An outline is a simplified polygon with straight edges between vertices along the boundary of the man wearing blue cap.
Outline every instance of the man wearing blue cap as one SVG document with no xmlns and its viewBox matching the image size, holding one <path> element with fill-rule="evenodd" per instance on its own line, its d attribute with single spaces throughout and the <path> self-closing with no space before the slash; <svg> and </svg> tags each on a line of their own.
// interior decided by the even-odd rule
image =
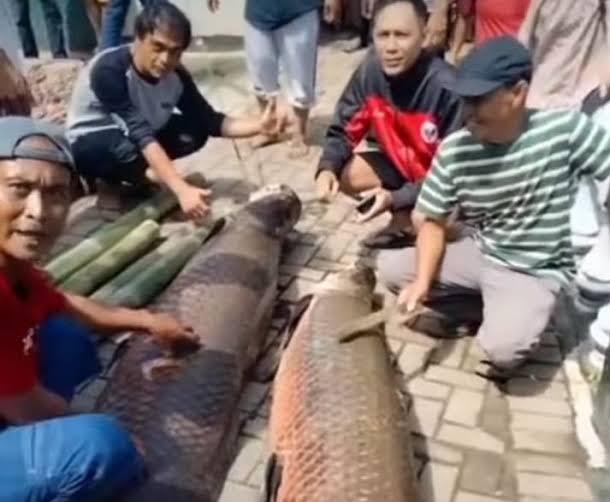
<svg viewBox="0 0 610 502">
<path fill-rule="evenodd" d="M 562 286 L 572 280 L 575 268 L 571 245 L 570 212 L 579 177 L 588 175 L 602 180 L 610 174 L 610 134 L 583 114 L 566 110 L 535 111 L 525 107 L 533 64 L 527 49 L 512 37 L 499 37 L 486 42 L 471 53 L 459 68 L 453 91 L 464 98 L 466 127 L 448 136 L 441 144 L 421 191 L 416 208 L 427 217 L 418 235 L 417 250 L 385 251 L 379 255 L 380 276 L 389 287 L 400 292 L 399 302 L 412 312 L 420 302 L 444 300 L 460 294 L 483 300 L 483 319 L 476 337 L 487 357 L 480 369 L 488 377 L 507 378 L 539 344 Z M 455 208 L 459 208 L 462 218 L 474 228 L 473 234 L 448 245 L 446 238 L 446 220 Z"/>
<path fill-rule="evenodd" d="M 171 347 L 174 343 L 195 343 L 189 329 L 170 316 L 146 311 L 107 307 L 82 297 L 61 292 L 53 287 L 42 272 L 33 265 L 49 247 L 62 229 L 69 206 L 70 186 L 75 177 L 72 157 L 65 141 L 54 126 L 23 117 L 0 117 L 0 472 L 0 501 L 29 502 L 116 500 L 119 493 L 138 483 L 143 473 L 143 463 L 127 432 L 110 417 L 93 414 L 73 415 L 69 403 L 79 385 L 91 379 L 100 369 L 94 345 L 84 325 L 94 326 L 98 331 L 133 330 L 150 332 L 158 342 Z"/>
</svg>

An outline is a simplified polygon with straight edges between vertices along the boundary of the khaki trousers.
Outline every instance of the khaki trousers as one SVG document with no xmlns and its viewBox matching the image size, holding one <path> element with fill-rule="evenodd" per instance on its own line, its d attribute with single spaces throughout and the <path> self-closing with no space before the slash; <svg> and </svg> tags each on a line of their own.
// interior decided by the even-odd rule
<svg viewBox="0 0 610 502">
<path fill-rule="evenodd" d="M 482 300 L 482 322 L 476 336 L 480 345 L 488 356 L 491 363 L 502 369 L 512 369 L 523 363 L 531 352 L 536 349 L 552 314 L 561 286 L 558 282 L 511 270 L 492 262 L 483 256 L 472 237 L 466 237 L 453 243 L 448 244 L 437 279 L 430 294 L 430 302 L 442 306 L 443 300 L 450 300 L 456 297 L 470 298 L 476 302 Z M 416 255 L 415 247 L 393 250 L 385 250 L 379 253 L 377 260 L 379 278 L 390 290 L 397 292 L 415 279 Z"/>
</svg>

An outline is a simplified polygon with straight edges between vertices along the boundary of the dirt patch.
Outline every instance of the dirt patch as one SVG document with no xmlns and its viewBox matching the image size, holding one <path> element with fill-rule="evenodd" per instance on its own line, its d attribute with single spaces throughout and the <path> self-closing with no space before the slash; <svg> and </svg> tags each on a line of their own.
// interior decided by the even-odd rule
<svg viewBox="0 0 610 502">
<path fill-rule="evenodd" d="M 32 116 L 37 119 L 43 119 L 64 125 L 66 121 L 68 107 L 74 86 L 79 72 L 84 65 L 83 61 L 75 60 L 63 60 L 59 61 L 47 61 L 33 64 L 26 72 L 26 77 L 36 104 L 32 111 Z"/>
</svg>

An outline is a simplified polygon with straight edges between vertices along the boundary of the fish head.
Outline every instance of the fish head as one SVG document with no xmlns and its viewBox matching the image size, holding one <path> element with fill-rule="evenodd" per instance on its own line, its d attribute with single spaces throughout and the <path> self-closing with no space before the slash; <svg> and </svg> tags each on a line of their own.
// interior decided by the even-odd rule
<svg viewBox="0 0 610 502">
<path fill-rule="evenodd" d="M 276 237 L 282 237 L 288 234 L 294 227 L 300 217 L 302 208 L 302 204 L 297 194 L 288 185 L 276 184 L 265 186 L 251 194 L 248 204 L 244 208 L 245 213 L 258 225 L 262 226 L 265 232 Z"/>
<path fill-rule="evenodd" d="M 321 283 L 318 293 L 339 292 L 363 298 L 372 297 L 376 282 L 375 274 L 372 268 L 357 264 L 347 269 L 331 275 Z"/>
</svg>

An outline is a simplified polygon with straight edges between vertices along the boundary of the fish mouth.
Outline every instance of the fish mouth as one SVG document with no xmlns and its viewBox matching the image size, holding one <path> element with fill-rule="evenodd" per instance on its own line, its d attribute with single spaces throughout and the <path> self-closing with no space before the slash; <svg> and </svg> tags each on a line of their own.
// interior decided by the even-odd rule
<svg viewBox="0 0 610 502">
<path fill-rule="evenodd" d="M 266 185 L 251 193 L 249 197 L 249 202 L 254 202 L 270 196 L 276 196 L 288 193 L 293 191 L 286 185 L 277 183 L 279 184 L 270 184 Z"/>
<path fill-rule="evenodd" d="M 320 286 L 319 293 L 330 292 L 339 292 L 355 296 L 361 296 L 365 298 L 372 295 L 376 285 L 376 277 L 373 268 L 358 264 L 347 269 L 329 276 Z"/>
<path fill-rule="evenodd" d="M 271 184 L 263 187 L 251 193 L 249 199 L 247 210 L 264 224 L 270 233 L 276 236 L 282 236 L 288 233 L 298 221 L 300 217 L 302 209 L 302 204 L 300 199 L 294 190 L 287 185 L 281 184 Z"/>
</svg>

